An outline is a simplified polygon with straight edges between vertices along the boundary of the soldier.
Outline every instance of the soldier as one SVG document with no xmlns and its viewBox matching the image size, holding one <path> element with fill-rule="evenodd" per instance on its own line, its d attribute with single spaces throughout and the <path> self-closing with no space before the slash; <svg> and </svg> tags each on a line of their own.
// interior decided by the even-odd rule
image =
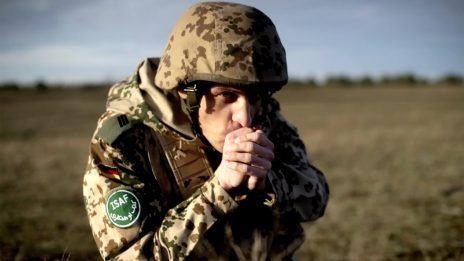
<svg viewBox="0 0 464 261">
<path fill-rule="evenodd" d="M 175 25 L 161 59 L 148 58 L 139 65 L 134 75 L 110 88 L 106 111 L 99 120 L 90 145 L 90 156 L 83 183 L 85 203 L 93 235 L 101 255 L 104 259 L 129 260 L 181 260 L 186 259 L 245 260 L 290 259 L 304 240 L 304 231 L 299 223 L 317 219 L 323 215 L 328 199 L 329 191 L 324 175 L 310 163 L 304 146 L 295 129 L 279 112 L 279 104 L 271 95 L 287 83 L 287 71 L 285 51 L 272 21 L 259 10 L 242 4 L 212 2 L 195 4 L 188 9 Z"/>
</svg>

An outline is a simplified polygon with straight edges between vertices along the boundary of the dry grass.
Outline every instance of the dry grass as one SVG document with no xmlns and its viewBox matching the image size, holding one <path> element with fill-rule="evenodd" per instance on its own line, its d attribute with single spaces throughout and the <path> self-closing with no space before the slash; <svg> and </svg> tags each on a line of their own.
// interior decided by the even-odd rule
<svg viewBox="0 0 464 261">
<path fill-rule="evenodd" d="M 278 94 L 285 115 L 295 123 L 311 152 L 311 158 L 326 174 L 331 186 L 331 200 L 324 218 L 311 225 L 306 225 L 308 240 L 298 253 L 300 260 L 464 260 L 464 90 L 460 88 L 434 88 L 346 89 L 291 89 Z M 87 144 L 97 118 L 104 108 L 105 90 L 58 90 L 39 93 L 34 91 L 0 92 L 0 247 L 0 260 L 99 260 L 87 222 L 82 201 L 81 182 L 87 155 Z"/>
<path fill-rule="evenodd" d="M 315 260 L 447 260 L 464 259 L 464 90 L 447 88 L 421 89 L 396 88 L 392 89 L 373 89 L 294 91 L 282 95 L 283 111 L 299 128 L 312 154 L 312 159 L 325 171 L 331 186 L 332 197 L 325 217 L 311 227 L 307 226 L 310 238 L 300 252 L 301 259 L 306 260 L 308 256 Z M 298 102 L 289 102 L 296 97 L 301 97 Z"/>
<path fill-rule="evenodd" d="M 77 91 L 73 90 L 37 93 L 33 91 L 7 92 L 0 93 L 0 208 L 4 211 L 0 212 L 0 260 L 56 260 L 87 260 L 98 257 L 91 235 L 85 213 L 82 194 L 82 176 L 85 166 L 88 143 L 96 119 L 104 108 L 104 92 Z"/>
</svg>

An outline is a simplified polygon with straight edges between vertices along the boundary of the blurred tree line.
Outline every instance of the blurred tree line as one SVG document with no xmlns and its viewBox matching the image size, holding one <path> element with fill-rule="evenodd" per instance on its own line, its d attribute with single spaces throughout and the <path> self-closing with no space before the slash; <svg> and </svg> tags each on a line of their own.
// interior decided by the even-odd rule
<svg viewBox="0 0 464 261">
<path fill-rule="evenodd" d="M 462 75 L 452 74 L 446 75 L 436 80 L 429 80 L 416 76 L 413 74 L 399 74 L 401 75 L 389 76 L 385 76 L 378 78 L 374 78 L 369 76 L 365 76 L 357 78 L 341 75 L 328 76 L 325 80 L 321 81 L 312 78 L 300 79 L 290 79 L 288 85 L 292 87 L 378 87 L 411 86 L 457 86 L 464 87 L 464 79 Z M 21 84 L 14 82 L 6 82 L 0 83 L 0 90 L 9 90 L 34 89 L 40 92 L 50 89 L 75 88 L 92 90 L 91 89 L 108 87 L 113 84 L 110 82 L 73 84 L 56 84 L 48 83 L 43 80 L 38 80 L 37 82 L 30 84 Z"/>
<path fill-rule="evenodd" d="M 111 82 L 89 83 L 74 84 L 66 83 L 48 83 L 42 80 L 38 80 L 37 82 L 28 84 L 22 84 L 12 81 L 0 83 L 0 90 L 20 90 L 24 89 L 35 90 L 39 92 L 43 92 L 52 89 L 70 89 L 68 88 L 77 89 L 90 90 L 94 89 L 98 89 L 102 88 L 109 87 L 114 84 Z"/>
<path fill-rule="evenodd" d="M 428 80 L 424 78 L 416 76 L 413 74 L 399 74 L 401 75 L 389 76 L 384 76 L 379 78 L 375 78 L 368 76 L 364 76 L 356 78 L 342 75 L 336 75 L 327 77 L 324 81 L 318 81 L 313 79 L 295 80 L 290 79 L 289 85 L 297 87 L 298 86 L 307 87 L 305 86 L 314 87 L 371 87 L 416 86 L 460 86 L 464 87 L 464 79 L 462 75 L 452 74 L 446 75 L 436 80 Z"/>
</svg>

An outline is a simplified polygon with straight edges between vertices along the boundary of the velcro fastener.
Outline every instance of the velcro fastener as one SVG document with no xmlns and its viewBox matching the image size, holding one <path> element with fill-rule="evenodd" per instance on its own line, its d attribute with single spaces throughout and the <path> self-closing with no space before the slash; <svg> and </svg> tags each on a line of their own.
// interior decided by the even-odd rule
<svg viewBox="0 0 464 261">
<path fill-rule="evenodd" d="M 97 132 L 95 136 L 111 144 L 124 132 L 132 128 L 136 123 L 136 122 L 132 120 L 123 114 L 118 114 L 109 118 L 104 121 L 101 127 Z"/>
</svg>

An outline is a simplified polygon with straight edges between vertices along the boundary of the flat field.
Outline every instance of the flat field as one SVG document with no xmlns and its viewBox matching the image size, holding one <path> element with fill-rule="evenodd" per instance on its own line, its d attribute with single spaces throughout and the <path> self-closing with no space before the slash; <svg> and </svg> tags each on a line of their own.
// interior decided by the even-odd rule
<svg viewBox="0 0 464 261">
<path fill-rule="evenodd" d="M 318 89 L 300 88 L 287 89 L 277 94 L 284 115 L 296 125 L 307 146 L 313 163 L 325 172 L 331 188 L 331 198 L 325 216 L 314 223 L 304 225 L 307 232 L 307 240 L 298 253 L 299 260 L 464 260 L 464 88 L 443 87 L 337 88 Z M 98 117 L 104 110 L 106 89 L 59 89 L 42 91 L 28 90 L 0 92 L 0 260 L 99 260 L 87 221 L 82 200 L 82 178 L 87 158 L 88 142 Z"/>
</svg>

